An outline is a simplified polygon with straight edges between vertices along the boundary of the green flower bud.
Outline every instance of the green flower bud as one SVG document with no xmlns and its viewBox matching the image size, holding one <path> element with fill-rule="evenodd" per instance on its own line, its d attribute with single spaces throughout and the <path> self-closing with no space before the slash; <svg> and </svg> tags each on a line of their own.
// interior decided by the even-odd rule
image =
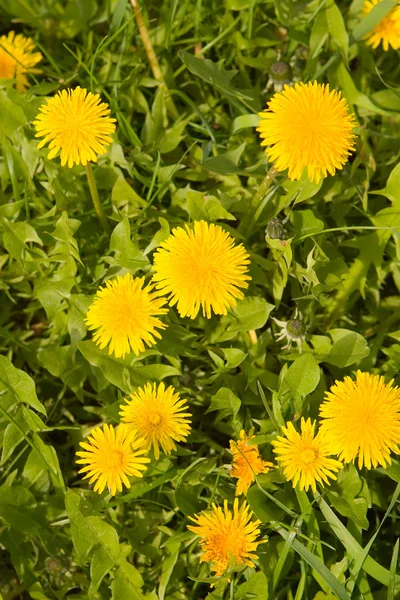
<svg viewBox="0 0 400 600">
<path fill-rule="evenodd" d="M 274 239 L 285 240 L 288 238 L 288 233 L 286 229 L 278 218 L 273 218 L 268 222 L 265 233 L 270 239 Z"/>
</svg>

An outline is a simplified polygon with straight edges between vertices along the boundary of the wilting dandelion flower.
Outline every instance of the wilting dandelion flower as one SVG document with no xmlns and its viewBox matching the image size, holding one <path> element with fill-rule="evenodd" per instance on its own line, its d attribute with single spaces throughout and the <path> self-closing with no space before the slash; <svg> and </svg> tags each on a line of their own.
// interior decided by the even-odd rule
<svg viewBox="0 0 400 600">
<path fill-rule="evenodd" d="M 242 244 L 236 245 L 234 239 L 218 225 L 210 224 L 204 221 L 195 221 L 193 227 L 177 227 L 155 253 L 153 267 L 156 286 L 160 293 L 168 296 L 171 307 L 176 304 L 180 316 L 194 319 L 202 307 L 204 317 L 211 318 L 211 312 L 221 315 L 226 315 L 229 308 L 234 307 L 237 299 L 243 298 L 243 292 L 238 288 L 247 288 L 250 278 L 247 274 L 248 270 L 249 256 Z"/>
<path fill-rule="evenodd" d="M 190 414 L 185 400 L 181 400 L 179 395 L 171 385 L 166 389 L 164 383 L 156 384 L 147 383 L 143 388 L 138 388 L 136 392 L 130 395 L 131 399 L 121 406 L 120 414 L 123 422 L 127 424 L 132 432 L 143 440 L 147 451 L 153 446 L 155 458 L 159 459 L 159 445 L 167 455 L 176 449 L 175 441 L 184 441 L 190 432 Z"/>
<path fill-rule="evenodd" d="M 400 49 L 400 2 L 397 2 L 397 5 L 389 11 L 383 19 L 376 24 L 372 30 L 364 38 L 367 44 L 372 46 L 375 50 L 381 42 L 384 50 L 384 51 L 388 51 L 390 45 L 394 49 Z M 364 17 L 382 0 L 366 0 L 364 3 L 362 13 Z"/>
<path fill-rule="evenodd" d="M 104 287 L 100 287 L 87 313 L 86 322 L 90 330 L 96 330 L 93 340 L 102 350 L 108 345 L 109 354 L 114 353 L 117 358 L 123 357 L 131 351 L 138 355 L 145 350 L 145 344 L 151 346 L 156 343 L 156 338 L 162 338 L 157 329 L 163 329 L 167 326 L 156 317 L 166 313 L 167 309 L 161 307 L 165 304 L 165 300 L 155 296 L 151 286 L 143 287 L 145 278 L 134 278 L 128 273 L 123 276 L 118 276 L 106 282 Z"/>
<path fill-rule="evenodd" d="M 278 436 L 276 440 L 272 442 L 276 459 L 282 467 L 285 476 L 288 481 L 292 481 L 294 488 L 299 483 L 299 489 L 307 491 L 310 487 L 315 492 L 317 481 L 322 485 L 329 482 L 328 477 L 336 480 L 335 472 L 339 471 L 343 465 L 337 460 L 327 457 L 333 452 L 321 433 L 315 434 L 315 421 L 312 425 L 311 419 L 301 418 L 301 434 L 296 431 L 292 422 L 288 422 L 282 429 L 284 436 Z"/>
<path fill-rule="evenodd" d="M 41 52 L 34 52 L 35 45 L 32 39 L 24 37 L 22 34 L 16 34 L 13 30 L 6 35 L 0 36 L 0 79 L 16 79 L 17 85 L 17 90 L 21 92 L 25 91 L 29 85 L 27 77 L 28 74 L 37 74 L 41 72 L 36 66 L 43 58 Z"/>
<path fill-rule="evenodd" d="M 244 430 L 240 430 L 240 439 L 236 441 L 231 439 L 230 444 L 230 449 L 233 456 L 231 476 L 238 479 L 236 487 L 236 495 L 246 494 L 248 489 L 255 479 L 255 476 L 261 473 L 267 473 L 273 466 L 273 464 L 262 459 L 256 445 L 248 443 L 256 436 L 247 436 Z"/>
<path fill-rule="evenodd" d="M 117 489 L 120 493 L 124 484 L 128 489 L 131 485 L 128 476 L 142 477 L 142 471 L 147 470 L 146 463 L 150 462 L 148 458 L 144 457 L 145 451 L 142 447 L 142 440 L 133 440 L 133 434 L 123 425 L 114 430 L 113 426 L 105 424 L 102 428 L 97 426 L 85 442 L 80 442 L 80 446 L 85 450 L 76 453 L 79 458 L 76 462 L 85 465 L 78 473 L 85 473 L 84 478 L 90 478 L 89 484 L 95 482 L 94 491 L 101 494 L 107 485 L 110 494 L 115 496 Z"/>
<path fill-rule="evenodd" d="M 228 569 L 232 556 L 235 560 L 237 565 L 243 564 L 250 567 L 254 567 L 253 560 L 259 558 L 255 553 L 259 544 L 264 542 L 255 540 L 260 532 L 258 528 L 260 520 L 252 520 L 252 512 L 245 501 L 240 507 L 236 497 L 233 507 L 233 514 L 228 508 L 228 502 L 224 500 L 224 509 L 213 504 L 211 511 L 206 511 L 189 518 L 196 524 L 188 526 L 189 530 L 195 533 L 200 539 L 200 544 L 204 553 L 200 558 L 200 562 L 213 562 L 212 569 L 218 577 L 223 575 Z"/>
<path fill-rule="evenodd" d="M 275 94 L 269 102 L 267 110 L 259 114 L 261 121 L 258 130 L 263 140 L 261 146 L 268 146 L 266 152 L 278 171 L 288 170 L 288 175 L 291 180 L 299 180 L 303 172 L 307 167 L 308 178 L 316 183 L 329 174 L 334 175 L 336 169 L 342 169 L 354 147 L 355 136 L 352 132 L 355 126 L 354 116 L 349 113 L 347 101 L 337 91 L 329 89 L 329 85 L 319 84 L 315 81 L 306 84 L 302 83 L 296 84 L 292 87 L 286 85 L 282 92 Z"/>
<path fill-rule="evenodd" d="M 115 120 L 109 116 L 111 111 L 106 103 L 101 102 L 99 94 L 94 94 L 78 86 L 74 89 L 63 90 L 42 105 L 34 123 L 36 131 L 36 137 L 44 137 L 38 145 L 39 149 L 49 143 L 49 150 L 48 159 L 54 158 L 60 150 L 61 166 L 73 167 L 74 163 L 85 165 L 89 162 L 97 162 L 97 156 L 105 153 L 108 146 L 112 141 L 111 135 L 115 130 Z"/>
<path fill-rule="evenodd" d="M 385 384 L 384 378 L 373 374 L 357 371 L 355 381 L 346 376 L 343 381 L 337 381 L 326 394 L 326 398 L 320 408 L 321 428 L 333 453 L 346 463 L 358 459 L 358 467 L 374 468 L 380 465 L 384 467 L 391 463 L 390 452 L 400 453 L 400 389 L 393 385 L 393 381 Z"/>
</svg>

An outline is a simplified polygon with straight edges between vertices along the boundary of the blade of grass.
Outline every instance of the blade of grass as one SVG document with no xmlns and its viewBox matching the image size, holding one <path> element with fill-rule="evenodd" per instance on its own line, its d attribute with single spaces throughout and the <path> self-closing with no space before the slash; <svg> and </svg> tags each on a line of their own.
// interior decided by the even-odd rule
<svg viewBox="0 0 400 600">
<path fill-rule="evenodd" d="M 387 600 L 395 600 L 396 574 L 397 566 L 398 562 L 399 546 L 399 538 L 398 538 L 394 547 L 391 561 L 390 570 L 390 576 L 388 590 Z"/>
</svg>

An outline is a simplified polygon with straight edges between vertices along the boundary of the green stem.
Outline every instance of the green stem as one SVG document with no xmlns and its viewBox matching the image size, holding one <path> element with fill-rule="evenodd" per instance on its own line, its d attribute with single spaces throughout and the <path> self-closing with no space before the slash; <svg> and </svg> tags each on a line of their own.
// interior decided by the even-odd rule
<svg viewBox="0 0 400 600">
<path fill-rule="evenodd" d="M 93 204 L 100 222 L 105 232 L 109 235 L 109 227 L 106 216 L 103 210 L 100 200 L 96 184 L 93 173 L 92 167 L 90 161 L 86 165 L 86 171 L 90 192 L 93 202 Z"/>
<path fill-rule="evenodd" d="M 277 173 L 276 169 L 272 166 L 268 171 L 264 179 L 261 184 L 252 200 L 251 205 L 253 209 L 257 210 L 259 206 L 266 194 Z"/>
<path fill-rule="evenodd" d="M 254 226 L 257 222 L 260 215 L 264 207 L 263 201 L 265 197 L 267 192 L 271 185 L 278 171 L 272 166 L 268 171 L 257 191 L 253 198 L 251 203 L 251 207 L 253 214 L 251 218 L 245 233 L 247 239 L 251 234 Z"/>
</svg>

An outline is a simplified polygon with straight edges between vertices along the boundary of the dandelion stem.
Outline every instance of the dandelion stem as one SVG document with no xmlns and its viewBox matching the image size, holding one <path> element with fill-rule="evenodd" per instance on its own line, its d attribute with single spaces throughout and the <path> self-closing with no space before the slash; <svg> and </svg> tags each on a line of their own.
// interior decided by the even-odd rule
<svg viewBox="0 0 400 600">
<path fill-rule="evenodd" d="M 86 165 L 86 171 L 90 193 L 92 198 L 93 204 L 100 222 L 104 230 L 108 234 L 109 232 L 109 228 L 106 216 L 103 210 L 100 200 L 92 168 L 90 161 Z"/>
<path fill-rule="evenodd" d="M 252 200 L 251 206 L 256 210 L 260 207 L 259 206 L 266 194 L 277 173 L 276 169 L 272 166 L 268 171 L 265 177 Z"/>
<path fill-rule="evenodd" d="M 158 81 L 160 85 L 166 92 L 166 96 L 165 100 L 168 111 L 174 119 L 179 119 L 179 113 L 170 94 L 159 63 L 151 42 L 148 30 L 144 21 L 141 9 L 138 0 L 130 0 L 134 13 L 139 31 L 143 44 L 154 78 Z"/>
<path fill-rule="evenodd" d="M 252 200 L 251 205 L 252 209 L 254 212 L 251 218 L 245 234 L 247 239 L 249 237 L 264 207 L 262 202 L 265 197 L 267 192 L 271 185 L 278 171 L 272 166 L 268 171 L 257 191 Z"/>
</svg>

